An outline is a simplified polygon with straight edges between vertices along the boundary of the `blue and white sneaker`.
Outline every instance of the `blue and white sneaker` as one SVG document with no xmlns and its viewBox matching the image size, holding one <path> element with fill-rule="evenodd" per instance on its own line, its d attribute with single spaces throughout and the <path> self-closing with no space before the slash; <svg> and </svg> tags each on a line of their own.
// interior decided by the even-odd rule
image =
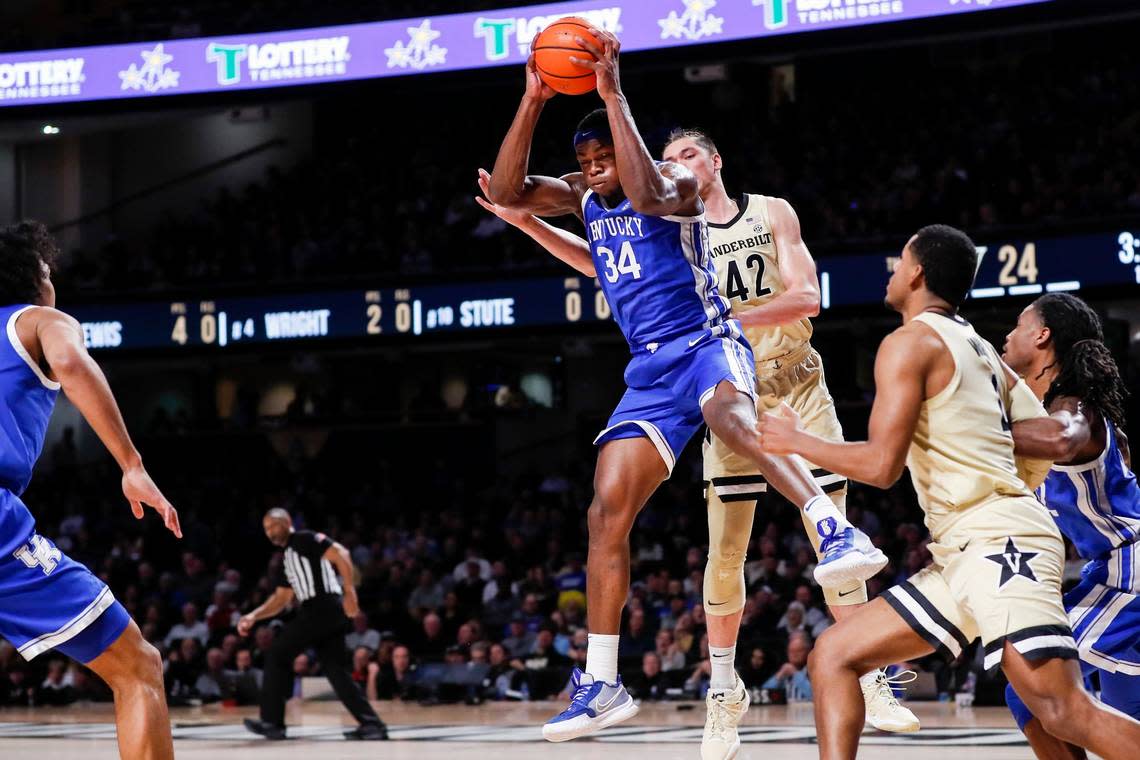
<svg viewBox="0 0 1140 760">
<path fill-rule="evenodd" d="M 543 726 L 543 737 L 550 742 L 562 742 L 588 735 L 636 716 L 639 710 L 638 706 L 622 684 L 619 676 L 615 685 L 596 680 L 576 667 L 571 677 L 571 684 L 575 689 L 569 707 Z"/>
<path fill-rule="evenodd" d="M 867 535 L 849 524 L 842 528 L 837 527 L 834 519 L 828 518 L 817 523 L 817 529 L 822 539 L 820 546 L 821 558 L 814 571 L 815 580 L 824 588 L 833 588 L 867 580 L 875 575 L 886 566 L 888 559 L 882 551 L 875 547 Z"/>
</svg>

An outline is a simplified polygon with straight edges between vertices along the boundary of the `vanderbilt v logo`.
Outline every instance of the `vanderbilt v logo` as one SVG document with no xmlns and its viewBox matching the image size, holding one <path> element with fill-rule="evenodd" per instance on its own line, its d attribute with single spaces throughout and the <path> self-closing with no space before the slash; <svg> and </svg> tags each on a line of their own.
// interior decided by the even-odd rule
<svg viewBox="0 0 1140 760">
<path fill-rule="evenodd" d="M 1008 537 L 1005 549 L 1001 554 L 987 555 L 987 559 L 1001 565 L 1001 576 L 999 582 L 999 589 L 1012 580 L 1015 576 L 1020 576 L 1037 583 L 1037 579 L 1030 565 L 1030 560 L 1037 556 L 1037 552 L 1021 552 L 1012 539 Z"/>
</svg>

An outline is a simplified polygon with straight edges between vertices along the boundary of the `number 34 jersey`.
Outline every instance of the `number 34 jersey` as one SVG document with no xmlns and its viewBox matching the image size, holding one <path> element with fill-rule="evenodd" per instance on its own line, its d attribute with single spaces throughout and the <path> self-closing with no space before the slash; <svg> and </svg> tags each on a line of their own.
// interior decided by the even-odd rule
<svg viewBox="0 0 1140 760">
<path fill-rule="evenodd" d="M 722 293 L 734 309 L 749 309 L 762 305 L 786 290 L 779 273 L 779 255 L 769 214 L 769 198 L 761 195 L 746 194 L 737 199 L 739 211 L 733 219 L 723 224 L 709 223 L 710 248 Z M 744 333 L 752 347 L 758 363 L 788 355 L 809 341 L 812 334 L 812 325 L 807 318 L 785 324 L 745 328 Z"/>
<path fill-rule="evenodd" d="M 730 316 L 730 304 L 718 291 L 717 275 L 710 255 L 707 230 L 703 216 L 652 216 L 635 212 L 627 198 L 611 209 L 593 190 L 587 190 L 582 199 L 583 218 L 599 282 L 615 318 L 634 354 L 656 351 L 657 347 L 680 335 L 707 330 L 718 336 L 726 331 L 725 322 Z"/>
</svg>

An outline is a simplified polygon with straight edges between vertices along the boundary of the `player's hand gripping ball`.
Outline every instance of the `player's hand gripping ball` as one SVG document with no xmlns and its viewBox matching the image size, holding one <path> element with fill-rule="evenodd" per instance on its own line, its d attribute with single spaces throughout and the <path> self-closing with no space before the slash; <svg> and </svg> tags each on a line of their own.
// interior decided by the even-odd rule
<svg viewBox="0 0 1140 760">
<path fill-rule="evenodd" d="M 565 17 L 549 25 L 536 36 L 532 47 L 536 67 L 542 82 L 557 92 L 569 95 L 579 95 L 593 91 L 597 85 L 595 71 L 571 62 L 572 58 L 591 59 L 594 55 L 578 43 L 575 38 L 581 37 L 591 41 L 599 48 L 603 44 L 592 34 L 590 25 L 585 20 L 575 17 Z"/>
</svg>

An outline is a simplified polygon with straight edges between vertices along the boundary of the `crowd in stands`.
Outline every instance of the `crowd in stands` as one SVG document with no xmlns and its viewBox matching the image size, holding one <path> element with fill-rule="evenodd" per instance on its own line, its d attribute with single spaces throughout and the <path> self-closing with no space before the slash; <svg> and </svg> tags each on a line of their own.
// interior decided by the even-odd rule
<svg viewBox="0 0 1140 760">
<path fill-rule="evenodd" d="M 1014 230 L 1039 232 L 1092 224 L 1101 232 L 1108 220 L 1140 214 L 1140 61 L 1079 29 L 1067 37 L 1067 55 L 1048 49 L 1013 57 L 931 66 L 924 52 L 912 50 L 807 59 L 797 63 L 794 81 L 779 69 L 740 67 L 719 84 L 687 84 L 677 71 L 641 70 L 632 65 L 623 74 L 637 120 L 651 151 L 659 151 L 670 128 L 680 125 L 704 127 L 719 144 L 729 192 L 749 191 L 787 197 L 798 211 L 806 239 L 815 253 L 842 252 L 857 247 L 891 248 L 932 219 L 956 224 L 980 239 Z M 286 282 L 377 275 L 462 275 L 542 268 L 563 271 L 522 235 L 474 204 L 476 166 L 490 167 L 521 90 L 521 81 L 490 73 L 486 87 L 452 87 L 439 93 L 448 113 L 480 113 L 488 116 L 463 121 L 463 139 L 454 139 L 455 120 L 441 116 L 441 106 L 403 109 L 398 120 L 385 115 L 392 104 L 420 96 L 417 88 L 388 92 L 378 83 L 375 96 L 328 97 L 317 104 L 317 143 L 311 158 L 285 170 L 271 169 L 257 183 L 220 191 L 194 208 L 164 214 L 142 239 L 113 238 L 75 252 L 61 276 L 65 290 L 98 291 L 192 287 L 198 283 Z M 548 106 L 532 151 L 532 172 L 559 175 L 576 169 L 567 138 L 578 118 L 599 101 L 589 97 Z"/>
<path fill-rule="evenodd" d="M 153 521 L 136 523 L 118 496 L 114 466 L 76 466 L 63 442 L 50 451 L 26 498 L 38 517 L 38 529 L 105 579 L 164 658 L 167 695 L 173 705 L 203 702 L 256 703 L 266 656 L 282 620 L 261 622 L 245 639 L 237 634 L 237 619 L 271 594 L 280 575 L 281 556 L 260 532 L 260 515 L 266 507 L 287 507 L 301 526 L 326 531 L 349 548 L 357 574 L 361 613 L 345 624 L 345 647 L 356 679 L 372 699 L 423 701 L 544 700 L 562 693 L 572 666 L 585 663 L 585 510 L 590 498 L 588 470 L 574 467 L 561 474 L 529 472 L 508 483 L 474 489 L 464 473 L 401 485 L 384 469 L 358 470 L 356 483 L 345 482 L 334 464 L 319 456 L 275 465 L 253 460 L 224 466 L 166 467 L 164 454 L 150 460 L 168 495 L 181 510 L 184 539 L 177 543 Z M 701 698 L 708 685 L 709 665 L 702 592 L 707 536 L 699 482 L 681 473 L 652 499 L 632 531 L 632 586 L 622 625 L 621 672 L 641 700 Z M 811 576 L 815 560 L 794 509 L 776 498 L 761 504 L 746 567 L 748 595 L 738 651 L 738 669 L 750 689 L 772 701 L 811 699 L 805 664 L 813 641 L 832 623 Z M 871 583 L 872 594 L 917 570 L 930 559 L 912 498 L 902 487 L 886 493 L 858 487 L 850 495 L 850 516 L 896 560 Z M 53 704 L 110 697 L 102 683 L 78 665 L 50 652 L 28 664 L 9 646 L 0 642 L 0 704 Z M 298 695 L 302 677 L 319 673 L 315 661 L 304 652 L 295 658 Z M 947 669 L 943 688 L 951 693 L 962 683 Z"/>
</svg>

